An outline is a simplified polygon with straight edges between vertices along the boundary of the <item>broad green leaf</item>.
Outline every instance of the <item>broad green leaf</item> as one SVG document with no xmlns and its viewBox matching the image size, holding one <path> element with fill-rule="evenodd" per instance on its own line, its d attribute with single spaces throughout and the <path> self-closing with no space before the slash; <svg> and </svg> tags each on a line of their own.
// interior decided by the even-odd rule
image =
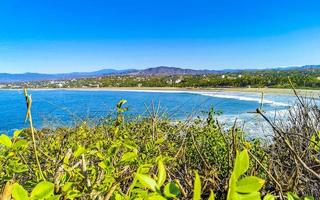
<svg viewBox="0 0 320 200">
<path fill-rule="evenodd" d="M 75 184 L 72 182 L 67 182 L 63 185 L 62 190 L 63 192 L 67 192 L 71 190 L 73 185 Z"/>
<path fill-rule="evenodd" d="M 233 173 L 234 171 L 235 177 L 237 179 L 248 170 L 249 166 L 249 156 L 247 151 L 246 149 L 239 153 L 237 152 L 236 160 L 235 163 Z"/>
<path fill-rule="evenodd" d="M 14 130 L 13 137 L 14 138 L 18 138 L 19 136 L 22 132 L 22 130 L 16 130 L 15 132 Z"/>
<path fill-rule="evenodd" d="M 1 144 L 9 148 L 12 146 L 12 143 L 10 138 L 6 135 L 2 134 L 0 137 L 0 144 Z"/>
<path fill-rule="evenodd" d="M 299 196 L 294 193 L 290 192 L 288 192 L 287 195 L 288 200 L 300 200 Z"/>
<path fill-rule="evenodd" d="M 315 200 L 313 196 L 307 196 L 303 198 L 305 199 L 303 200 Z"/>
<path fill-rule="evenodd" d="M 74 157 L 76 158 L 80 156 L 84 153 L 85 153 L 86 150 L 83 146 L 79 145 L 78 146 L 78 147 L 76 151 L 74 153 Z"/>
<path fill-rule="evenodd" d="M 227 199 L 230 200 L 236 199 L 237 192 L 236 191 L 236 186 L 237 178 L 236 180 L 235 175 L 233 172 L 229 180 L 229 186 L 228 190 Z"/>
<path fill-rule="evenodd" d="M 174 183 L 171 182 L 167 184 L 166 185 L 164 189 L 164 193 L 166 197 L 170 198 L 174 198 L 180 195 L 180 191 L 178 186 Z"/>
<path fill-rule="evenodd" d="M 47 200 L 60 200 L 61 196 L 62 195 L 56 195 L 52 196 L 48 198 L 45 199 Z"/>
<path fill-rule="evenodd" d="M 76 199 L 76 198 L 81 197 L 81 192 L 77 190 L 69 190 L 67 193 L 66 198 L 71 200 Z"/>
<path fill-rule="evenodd" d="M 200 177 L 197 171 L 196 170 L 195 174 L 194 189 L 193 200 L 200 200 L 201 198 L 201 182 Z"/>
<path fill-rule="evenodd" d="M 264 196 L 266 197 L 263 198 L 263 200 L 275 200 L 276 199 L 274 195 L 268 194 Z"/>
<path fill-rule="evenodd" d="M 209 199 L 207 200 L 215 200 L 215 195 L 213 191 L 211 189 Z"/>
<path fill-rule="evenodd" d="M 163 185 L 166 180 L 166 176 L 167 176 L 165 167 L 162 160 L 160 159 L 159 158 L 158 165 L 158 177 L 157 184 L 159 188 Z"/>
<path fill-rule="evenodd" d="M 254 193 L 246 194 L 238 194 L 238 198 L 236 199 L 243 200 L 261 200 L 260 193 L 261 192 L 252 192 Z"/>
<path fill-rule="evenodd" d="M 242 193 L 247 193 L 256 192 L 260 190 L 264 184 L 265 181 L 257 177 L 253 176 L 247 176 L 237 182 L 236 189 L 237 192 Z"/>
<path fill-rule="evenodd" d="M 135 160 L 138 156 L 137 152 L 128 152 L 124 154 L 123 155 L 121 159 L 122 162 L 130 162 Z"/>
<path fill-rule="evenodd" d="M 38 183 L 32 191 L 31 194 L 31 198 L 34 199 L 42 199 L 47 198 L 53 195 L 54 189 L 54 184 L 50 182 L 45 181 L 41 181 L 43 182 Z"/>
<path fill-rule="evenodd" d="M 154 194 L 148 195 L 148 198 L 146 199 L 151 200 L 168 200 L 166 198 L 157 193 L 152 193 Z"/>
<path fill-rule="evenodd" d="M 157 189 L 157 184 L 155 180 L 150 177 L 146 175 L 141 174 L 137 174 L 136 176 L 140 183 L 145 187 L 151 190 L 152 191 L 156 191 Z"/>
<path fill-rule="evenodd" d="M 12 147 L 17 150 L 18 149 L 23 149 L 28 145 L 28 141 L 26 140 L 20 140 L 16 142 L 15 142 Z"/>
<path fill-rule="evenodd" d="M 29 199 L 28 194 L 28 193 L 20 184 L 16 183 L 13 185 L 12 196 L 15 200 L 25 200 Z"/>
</svg>

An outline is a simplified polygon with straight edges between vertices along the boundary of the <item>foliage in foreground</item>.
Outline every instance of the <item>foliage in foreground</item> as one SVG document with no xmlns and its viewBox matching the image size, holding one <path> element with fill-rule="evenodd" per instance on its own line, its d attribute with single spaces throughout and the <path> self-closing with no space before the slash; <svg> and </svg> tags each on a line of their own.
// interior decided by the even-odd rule
<svg viewBox="0 0 320 200">
<path fill-rule="evenodd" d="M 208 113 L 208 119 L 174 123 L 165 119 L 159 119 L 156 115 L 125 122 L 123 114 L 127 109 L 124 105 L 126 101 L 121 101 L 117 106 L 118 115 L 114 118 L 105 119 L 102 123 L 93 127 L 84 123 L 74 128 L 59 128 L 55 130 L 45 129 L 37 131 L 32 128 L 15 132 L 11 139 L 5 135 L 0 135 L 0 184 L 3 189 L 2 199 L 114 199 L 223 199 L 233 200 L 278 199 L 314 199 L 308 193 L 320 198 L 315 189 L 305 187 L 304 182 L 295 182 L 295 187 L 284 189 L 285 185 L 274 175 L 278 172 L 268 168 L 275 165 L 276 158 L 272 151 L 279 142 L 283 142 L 290 138 L 284 135 L 284 140 L 275 140 L 273 144 L 268 146 L 258 140 L 247 140 L 242 132 L 235 127 L 227 130 L 214 119 L 213 112 Z M 318 133 L 314 134 L 309 133 L 313 142 L 308 152 L 316 157 L 320 139 Z M 308 178 L 310 182 L 318 181 L 308 171 L 300 170 L 298 179 L 303 178 Z M 291 156 L 292 151 L 285 154 L 288 149 L 282 143 L 283 153 L 276 156 Z M 301 166 L 294 157 L 297 166 Z M 301 169 L 293 166 L 292 170 Z M 299 198 L 296 193 L 304 197 Z M 303 192 L 298 188 L 304 188 Z M 39 155 L 37 160 L 35 155 Z"/>
</svg>

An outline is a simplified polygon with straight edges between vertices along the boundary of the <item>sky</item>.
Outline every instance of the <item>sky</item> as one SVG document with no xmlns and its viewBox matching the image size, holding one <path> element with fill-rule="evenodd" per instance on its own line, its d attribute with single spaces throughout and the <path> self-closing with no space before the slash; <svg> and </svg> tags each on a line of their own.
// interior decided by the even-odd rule
<svg viewBox="0 0 320 200">
<path fill-rule="evenodd" d="M 135 68 L 140 69 L 159 66 L 170 66 L 199 69 L 227 69 L 263 68 L 320 64 L 320 0 L 314 0 L 141 0 L 0 0 L 0 72 L 15 73 L 31 72 L 52 73 L 83 71 L 91 71 L 108 68 L 119 69 Z"/>
</svg>

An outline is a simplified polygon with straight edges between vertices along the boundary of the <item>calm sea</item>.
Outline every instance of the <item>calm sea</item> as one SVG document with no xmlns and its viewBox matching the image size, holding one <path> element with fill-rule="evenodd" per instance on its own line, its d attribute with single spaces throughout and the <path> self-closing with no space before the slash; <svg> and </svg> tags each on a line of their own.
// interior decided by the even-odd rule
<svg viewBox="0 0 320 200">
<path fill-rule="evenodd" d="M 32 111 L 35 125 L 37 128 L 46 127 L 71 126 L 78 123 L 82 120 L 86 120 L 97 121 L 102 118 L 114 113 L 116 103 L 122 99 L 126 99 L 129 110 L 126 116 L 131 117 L 138 115 L 147 115 L 152 109 L 157 110 L 160 106 L 159 113 L 174 120 L 182 120 L 191 117 L 204 116 L 206 111 L 213 106 L 215 110 L 222 113 L 218 118 L 226 124 L 231 124 L 237 118 L 239 122 L 246 125 L 252 133 L 252 127 L 256 127 L 261 119 L 258 115 L 247 113 L 254 110 L 260 106 L 261 94 L 256 93 L 224 92 L 204 92 L 164 91 L 143 91 L 85 90 L 30 90 L 29 92 L 32 96 L 33 102 Z M 10 134 L 13 130 L 24 128 L 28 126 L 24 121 L 26 109 L 25 101 L 22 90 L 0 90 L 0 131 Z M 285 109 L 295 101 L 294 97 L 288 96 L 267 94 L 264 98 L 264 110 L 271 114 Z"/>
</svg>

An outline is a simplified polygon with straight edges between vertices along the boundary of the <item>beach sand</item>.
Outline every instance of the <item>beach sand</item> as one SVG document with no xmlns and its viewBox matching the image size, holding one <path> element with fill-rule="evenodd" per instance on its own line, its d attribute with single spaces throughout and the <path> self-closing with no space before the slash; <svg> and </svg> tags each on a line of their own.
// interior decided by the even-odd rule
<svg viewBox="0 0 320 200">
<path fill-rule="evenodd" d="M 282 95 L 288 95 L 293 96 L 295 95 L 292 89 L 272 88 L 186 88 L 166 87 L 108 87 L 104 88 L 62 88 L 52 89 L 48 88 L 30 89 L 33 90 L 68 90 L 91 91 L 144 91 L 164 91 L 173 92 L 177 91 L 182 92 L 186 91 L 187 92 L 233 92 L 256 93 L 260 93 Z M 297 89 L 298 95 L 301 96 L 320 98 L 320 90 L 302 89 Z"/>
</svg>

